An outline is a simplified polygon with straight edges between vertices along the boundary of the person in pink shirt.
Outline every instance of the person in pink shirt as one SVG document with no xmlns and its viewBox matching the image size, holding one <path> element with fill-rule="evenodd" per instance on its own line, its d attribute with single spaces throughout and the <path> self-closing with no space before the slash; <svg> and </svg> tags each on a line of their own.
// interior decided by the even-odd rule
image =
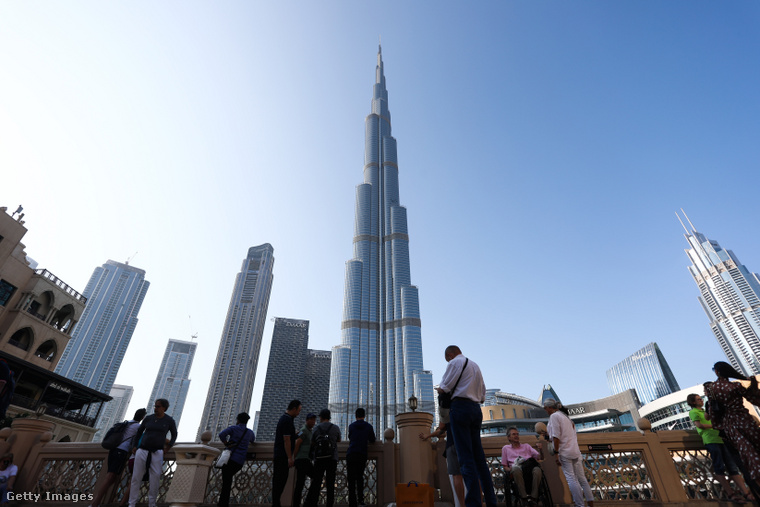
<svg viewBox="0 0 760 507">
<path fill-rule="evenodd" d="M 507 435 L 509 443 L 502 448 L 502 465 L 506 471 L 510 473 L 517 486 L 518 491 L 521 499 L 530 506 L 537 505 L 539 487 L 542 477 L 542 470 L 536 460 L 542 459 L 541 453 L 532 446 L 528 444 L 521 444 L 520 441 L 519 431 L 514 427 L 510 427 L 507 431 Z M 526 473 L 530 473 L 532 478 L 531 491 L 531 496 L 527 498 L 524 476 Z"/>
</svg>

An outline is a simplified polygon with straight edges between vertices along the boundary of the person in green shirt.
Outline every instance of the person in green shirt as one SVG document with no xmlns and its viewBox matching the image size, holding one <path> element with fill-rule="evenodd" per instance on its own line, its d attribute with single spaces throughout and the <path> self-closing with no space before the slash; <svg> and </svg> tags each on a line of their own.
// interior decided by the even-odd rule
<svg viewBox="0 0 760 507">
<path fill-rule="evenodd" d="M 717 429 L 713 428 L 711 421 L 707 419 L 703 408 L 704 402 L 701 396 L 695 393 L 687 395 L 687 404 L 692 408 L 688 414 L 696 427 L 698 433 L 702 438 L 704 444 L 711 456 L 715 477 L 734 502 L 743 503 L 750 497 L 750 493 L 730 452 L 726 447 Z M 730 477 L 735 483 L 741 492 L 736 491 L 730 486 L 725 474 L 727 470 Z"/>
<path fill-rule="evenodd" d="M 292 507 L 300 507 L 302 498 L 302 494 L 306 479 L 313 476 L 313 465 L 310 457 L 312 430 L 316 423 L 316 414 L 312 413 L 307 413 L 305 424 L 301 429 L 297 435 L 294 451 L 296 474 L 296 483 L 293 495 Z"/>
</svg>

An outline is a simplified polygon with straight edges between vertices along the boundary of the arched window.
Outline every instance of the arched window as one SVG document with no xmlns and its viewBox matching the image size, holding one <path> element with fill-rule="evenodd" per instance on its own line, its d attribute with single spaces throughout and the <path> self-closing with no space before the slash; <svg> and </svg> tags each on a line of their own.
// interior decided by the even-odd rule
<svg viewBox="0 0 760 507">
<path fill-rule="evenodd" d="M 25 351 L 30 349 L 34 336 L 31 328 L 26 327 L 18 330 L 12 335 L 8 343 L 20 348 Z"/>
<path fill-rule="evenodd" d="M 41 358 L 47 361 L 52 361 L 56 354 L 57 350 L 57 346 L 54 340 L 47 340 L 39 347 L 35 353 L 36 356 Z"/>
</svg>

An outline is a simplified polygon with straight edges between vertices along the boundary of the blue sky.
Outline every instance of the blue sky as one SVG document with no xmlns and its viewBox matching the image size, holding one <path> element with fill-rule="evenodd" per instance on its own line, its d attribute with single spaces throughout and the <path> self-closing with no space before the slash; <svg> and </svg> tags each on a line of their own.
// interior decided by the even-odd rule
<svg viewBox="0 0 760 507">
<path fill-rule="evenodd" d="M 167 339 L 199 334 L 191 391 L 180 426 L 180 439 L 194 439 L 234 280 L 248 247 L 269 241 L 275 249 L 275 278 L 268 315 L 311 320 L 310 347 L 325 350 L 339 343 L 345 261 L 352 256 L 354 187 L 362 181 L 364 118 L 369 111 L 378 39 L 381 35 L 394 132 L 399 146 L 401 202 L 408 207 L 412 279 L 420 288 L 425 364 L 439 380 L 445 367 L 442 348 L 454 342 L 482 366 L 487 385 L 534 398 L 550 382 L 567 404 L 608 396 L 605 370 L 653 340 L 659 344 L 683 388 L 708 380 L 712 363 L 723 358 L 697 300 L 697 289 L 687 270 L 686 241 L 673 212 L 683 207 L 699 230 L 733 251 L 751 271 L 760 271 L 760 240 L 756 232 L 758 177 L 760 5 L 750 2 L 374 2 L 71 2 L 1 2 L 0 59 L 0 205 L 25 207 L 27 254 L 81 292 L 94 268 L 110 258 L 144 268 L 151 285 L 117 382 L 136 386 L 131 411 L 146 403 Z M 252 411 L 258 410 L 272 329 L 270 321 L 265 332 Z"/>
</svg>

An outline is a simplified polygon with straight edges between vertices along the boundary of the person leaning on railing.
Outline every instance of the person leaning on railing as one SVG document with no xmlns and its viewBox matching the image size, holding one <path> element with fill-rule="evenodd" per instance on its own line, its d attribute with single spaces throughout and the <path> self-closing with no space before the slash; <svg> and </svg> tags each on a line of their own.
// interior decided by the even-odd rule
<svg viewBox="0 0 760 507">
<path fill-rule="evenodd" d="M 710 454 L 713 466 L 714 476 L 729 495 L 732 501 L 742 503 L 749 498 L 749 491 L 731 454 L 725 445 L 723 440 L 720 436 L 718 430 L 713 428 L 711 421 L 707 419 L 703 408 L 704 402 L 700 394 L 692 393 L 687 396 L 687 404 L 692 408 L 688 414 L 696 427 L 698 433 L 701 437 L 706 448 Z M 726 470 L 741 491 L 734 491 L 725 476 Z"/>
</svg>

